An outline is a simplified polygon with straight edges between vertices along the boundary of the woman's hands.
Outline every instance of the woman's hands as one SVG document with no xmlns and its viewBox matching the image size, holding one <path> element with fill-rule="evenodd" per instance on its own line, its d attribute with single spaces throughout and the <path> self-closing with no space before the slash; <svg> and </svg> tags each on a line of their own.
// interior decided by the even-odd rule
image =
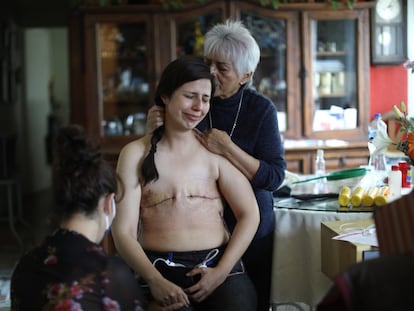
<svg viewBox="0 0 414 311">
<path fill-rule="evenodd" d="M 194 130 L 196 134 L 197 139 L 201 142 L 203 146 L 211 152 L 220 155 L 225 155 L 225 152 L 230 144 L 232 143 L 231 139 L 227 132 L 223 131 L 214 128 L 207 131 L 202 132 L 197 129 Z"/>
<path fill-rule="evenodd" d="M 150 304 L 149 309 L 151 311 L 171 311 L 191 305 L 190 304 L 189 296 L 194 302 L 200 302 L 204 300 L 221 284 L 225 281 L 228 273 L 224 271 L 221 271 L 219 267 L 212 268 L 204 267 L 197 267 L 187 273 L 188 277 L 199 275 L 201 276 L 200 281 L 188 288 L 184 290 L 173 283 L 163 278 L 150 283 L 149 284 L 152 294 L 155 300 Z"/>
<path fill-rule="evenodd" d="M 197 129 L 194 129 L 196 136 L 203 146 L 211 152 L 221 155 L 224 155 L 227 146 L 232 142 L 230 136 L 224 131 L 213 128 L 205 132 L 202 132 Z M 147 133 L 150 133 L 160 126 L 164 124 L 164 117 L 165 111 L 163 107 L 157 105 L 153 105 L 148 111 L 147 117 L 146 128 Z"/>
<path fill-rule="evenodd" d="M 182 288 L 162 277 L 161 278 L 148 282 L 152 294 L 155 300 L 155 303 L 151 303 L 150 310 L 169 311 L 175 310 L 190 305 L 189 299 L 187 295 Z"/>
<path fill-rule="evenodd" d="M 148 111 L 147 115 L 146 130 L 147 133 L 151 133 L 157 128 L 164 124 L 164 116 L 165 112 L 163 107 L 157 105 L 153 105 Z"/>
<path fill-rule="evenodd" d="M 227 276 L 227 272 L 221 271 L 219 267 L 212 268 L 204 267 L 197 267 L 192 270 L 185 275 L 190 276 L 195 276 L 199 274 L 201 277 L 200 281 L 194 285 L 184 290 L 195 302 L 200 302 L 207 298 L 218 286 L 224 282 Z"/>
</svg>

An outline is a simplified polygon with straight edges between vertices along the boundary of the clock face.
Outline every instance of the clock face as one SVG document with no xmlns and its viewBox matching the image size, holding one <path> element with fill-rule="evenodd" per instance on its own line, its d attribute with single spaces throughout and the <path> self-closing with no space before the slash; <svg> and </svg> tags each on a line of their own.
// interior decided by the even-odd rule
<svg viewBox="0 0 414 311">
<path fill-rule="evenodd" d="M 401 11 L 401 7 L 400 2 L 399 0 L 378 0 L 376 6 L 376 11 L 378 15 L 378 16 L 387 21 L 391 20 L 398 16 L 399 15 Z"/>
</svg>

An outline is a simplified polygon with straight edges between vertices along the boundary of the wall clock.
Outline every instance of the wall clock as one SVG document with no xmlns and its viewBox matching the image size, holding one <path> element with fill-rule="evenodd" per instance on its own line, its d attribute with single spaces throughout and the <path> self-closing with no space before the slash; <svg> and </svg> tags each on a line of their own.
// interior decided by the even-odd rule
<svg viewBox="0 0 414 311">
<path fill-rule="evenodd" d="M 406 40 L 407 42 L 406 33 L 406 0 L 377 0 L 376 4 L 371 13 L 371 60 L 372 64 L 377 64 L 390 65 L 403 63 L 406 59 Z"/>
</svg>

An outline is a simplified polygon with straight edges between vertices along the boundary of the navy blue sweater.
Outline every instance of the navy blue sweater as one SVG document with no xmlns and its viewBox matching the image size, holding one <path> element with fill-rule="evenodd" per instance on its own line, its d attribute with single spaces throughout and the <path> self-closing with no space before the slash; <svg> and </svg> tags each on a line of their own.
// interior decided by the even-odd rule
<svg viewBox="0 0 414 311">
<path fill-rule="evenodd" d="M 237 144 L 240 148 L 260 161 L 260 165 L 258 170 L 251 182 L 260 210 L 260 224 L 254 239 L 260 238 L 269 234 L 274 230 L 275 224 L 273 209 L 273 191 L 277 189 L 284 179 L 286 164 L 284 158 L 284 151 L 278 127 L 277 113 L 276 108 L 270 100 L 261 94 L 252 89 L 248 88 L 244 90 L 243 100 L 237 124 L 232 136 L 232 141 Z M 213 98 L 210 111 L 212 123 L 212 127 L 230 133 L 232 127 L 236 116 L 242 88 L 238 92 L 231 97 L 225 99 Z M 235 219 L 229 208 L 225 208 L 224 216 L 230 230 L 233 230 L 235 223 Z M 199 130 L 206 130 L 211 127 L 208 114 L 198 126 Z"/>
</svg>

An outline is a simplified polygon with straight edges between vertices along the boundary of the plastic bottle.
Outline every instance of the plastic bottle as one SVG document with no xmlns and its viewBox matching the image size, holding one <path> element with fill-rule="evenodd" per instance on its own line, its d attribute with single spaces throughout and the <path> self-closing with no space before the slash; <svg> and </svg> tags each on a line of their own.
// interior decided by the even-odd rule
<svg viewBox="0 0 414 311">
<path fill-rule="evenodd" d="M 324 156 L 324 150 L 318 148 L 315 161 L 315 173 L 316 177 L 324 176 L 326 171 L 325 161 Z M 326 178 L 321 178 L 316 181 L 314 192 L 317 193 L 324 193 L 325 191 L 326 182 Z"/>
<path fill-rule="evenodd" d="M 324 150 L 318 148 L 315 163 L 315 174 L 317 177 L 325 175 L 326 169 L 326 165 L 324 157 Z"/>
<path fill-rule="evenodd" d="M 370 123 L 368 127 L 368 141 L 371 142 L 373 142 L 372 141 L 376 135 L 378 130 L 381 128 L 383 128 L 386 132 L 387 130 L 387 126 L 385 122 L 382 119 L 381 113 L 376 113 L 374 116 L 374 118 Z"/>
<path fill-rule="evenodd" d="M 398 164 L 398 166 L 402 174 L 402 188 L 411 188 L 412 182 L 411 165 L 408 163 L 404 161 L 400 161 Z"/>
<path fill-rule="evenodd" d="M 387 132 L 387 126 L 385 122 L 383 121 L 380 113 L 375 113 L 374 118 L 370 123 L 368 127 L 368 142 L 371 143 L 377 134 L 377 132 L 381 129 L 386 132 Z M 374 156 L 371 154 L 369 161 L 369 165 L 374 167 L 374 170 L 385 171 L 387 170 L 385 152 L 380 152 L 382 153 L 377 154 Z M 375 150 L 375 146 L 374 148 L 369 148 L 371 153 Z"/>
<path fill-rule="evenodd" d="M 402 180 L 402 173 L 398 165 L 392 165 L 391 170 L 388 174 L 388 183 L 390 191 L 389 196 L 390 196 L 390 200 L 394 200 L 400 197 L 401 196 Z"/>
</svg>

